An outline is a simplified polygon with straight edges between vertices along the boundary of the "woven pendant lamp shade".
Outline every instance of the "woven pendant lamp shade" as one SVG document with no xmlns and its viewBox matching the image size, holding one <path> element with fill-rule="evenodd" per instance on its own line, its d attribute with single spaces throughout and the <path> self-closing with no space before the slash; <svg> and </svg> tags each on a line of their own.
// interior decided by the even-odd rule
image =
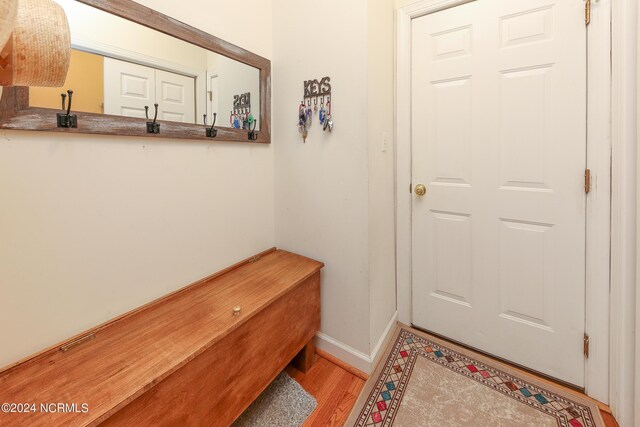
<svg viewBox="0 0 640 427">
<path fill-rule="evenodd" d="M 0 48 L 4 47 L 10 35 L 13 30 L 15 23 L 18 4 L 18 0 L 0 0 Z"/>
<path fill-rule="evenodd" d="M 0 60 L 5 62 L 8 57 L 8 63 L 2 70 L 0 62 L 0 86 L 33 86 L 56 87 L 62 86 L 65 81 L 70 61 L 70 34 L 68 22 L 62 7 L 51 0 L 19 0 L 15 28 L 0 56 Z"/>
</svg>

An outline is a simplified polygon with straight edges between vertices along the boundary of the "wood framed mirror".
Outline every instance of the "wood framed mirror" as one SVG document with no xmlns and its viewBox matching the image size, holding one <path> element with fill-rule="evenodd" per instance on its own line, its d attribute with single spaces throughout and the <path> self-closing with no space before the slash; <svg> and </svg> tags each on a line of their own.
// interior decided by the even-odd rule
<svg viewBox="0 0 640 427">
<path fill-rule="evenodd" d="M 70 24 L 72 49 L 70 70 L 63 88 L 5 87 L 0 102 L 0 128 L 5 129 L 181 139 L 262 143 L 271 143 L 271 64 L 269 60 L 130 0 L 53 0 L 64 8 Z M 58 127 L 57 114 L 62 112 L 61 94 L 70 89 L 74 91 L 71 114 L 77 114 L 77 128 Z M 147 125 L 154 117 L 154 104 L 158 104 L 159 133 L 150 133 Z M 210 135 L 215 116 L 215 138 Z M 145 107 L 149 109 L 150 120 L 145 117 Z"/>
</svg>

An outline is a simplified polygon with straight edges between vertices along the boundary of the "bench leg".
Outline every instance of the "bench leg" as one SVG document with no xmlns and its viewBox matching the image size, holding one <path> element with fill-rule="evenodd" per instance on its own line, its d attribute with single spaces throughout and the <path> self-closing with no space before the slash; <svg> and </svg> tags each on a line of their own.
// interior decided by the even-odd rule
<svg viewBox="0 0 640 427">
<path fill-rule="evenodd" d="M 297 369 L 302 372 L 306 374 L 313 364 L 315 349 L 313 342 L 313 339 L 307 343 L 299 353 L 293 359 L 291 364 Z"/>
</svg>

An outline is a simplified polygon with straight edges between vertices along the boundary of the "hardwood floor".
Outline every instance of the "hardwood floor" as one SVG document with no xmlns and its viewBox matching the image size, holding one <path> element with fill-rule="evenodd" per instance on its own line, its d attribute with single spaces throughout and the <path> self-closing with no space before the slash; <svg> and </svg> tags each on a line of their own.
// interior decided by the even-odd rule
<svg viewBox="0 0 640 427">
<path fill-rule="evenodd" d="M 618 427 L 618 423 L 617 422 L 611 413 L 601 410 L 601 413 L 604 420 L 605 424 L 606 427 Z"/>
<path fill-rule="evenodd" d="M 336 361 L 330 361 L 330 359 L 315 354 L 315 362 L 306 375 L 297 370 L 291 366 L 287 367 L 286 372 L 294 379 L 317 400 L 318 406 L 302 427 L 334 426 L 338 427 L 343 426 L 363 387 L 365 382 L 363 375 L 353 368 L 347 370 Z M 601 411 L 606 427 L 618 427 L 617 423 L 606 406 L 601 404 Z"/>
<path fill-rule="evenodd" d="M 305 375 L 291 366 L 287 367 L 287 373 L 294 379 L 317 400 L 318 406 L 305 423 L 303 427 L 332 426 L 343 426 L 364 385 L 364 380 L 334 363 L 316 354 L 316 361 Z"/>
</svg>

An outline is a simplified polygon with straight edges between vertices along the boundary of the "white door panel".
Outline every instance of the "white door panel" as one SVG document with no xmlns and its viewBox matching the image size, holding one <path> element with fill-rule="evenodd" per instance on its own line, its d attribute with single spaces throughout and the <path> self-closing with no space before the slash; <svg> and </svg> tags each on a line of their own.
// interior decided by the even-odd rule
<svg viewBox="0 0 640 427">
<path fill-rule="evenodd" d="M 584 24 L 584 4 L 578 0 L 498 0 L 473 2 L 413 20 L 412 77 L 412 182 L 427 185 L 427 196 L 413 198 L 413 324 L 576 385 L 584 386 L 582 344 L 584 331 L 585 267 L 585 197 L 582 178 L 586 163 L 586 32 Z"/>
<path fill-rule="evenodd" d="M 104 77 L 105 100 L 104 107 L 105 114 L 120 115 L 130 117 L 134 117 L 145 118 L 145 106 L 152 106 L 155 101 L 155 78 L 154 69 L 140 65 L 105 57 L 104 60 L 104 68 L 105 72 Z"/>
<path fill-rule="evenodd" d="M 195 82 L 194 78 L 159 70 L 156 70 L 156 91 L 157 101 L 159 105 L 159 119 L 189 123 L 195 123 Z"/>
</svg>

